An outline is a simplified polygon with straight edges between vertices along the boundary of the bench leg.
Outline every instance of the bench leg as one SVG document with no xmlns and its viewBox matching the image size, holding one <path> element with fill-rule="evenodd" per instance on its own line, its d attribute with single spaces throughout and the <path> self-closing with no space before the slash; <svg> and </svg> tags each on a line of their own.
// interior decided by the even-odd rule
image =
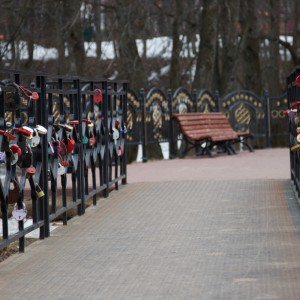
<svg viewBox="0 0 300 300">
<path fill-rule="evenodd" d="M 253 137 L 254 136 L 250 135 L 245 137 L 240 137 L 239 141 L 237 141 L 241 143 L 248 148 L 249 152 L 254 152 L 254 148 L 248 143 L 248 139 L 250 138 L 253 139 Z"/>
</svg>

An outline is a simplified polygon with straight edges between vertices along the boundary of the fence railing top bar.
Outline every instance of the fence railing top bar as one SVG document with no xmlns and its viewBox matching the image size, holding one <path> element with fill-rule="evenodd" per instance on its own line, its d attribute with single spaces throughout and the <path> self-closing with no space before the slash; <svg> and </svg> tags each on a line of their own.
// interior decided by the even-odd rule
<svg viewBox="0 0 300 300">
<path fill-rule="evenodd" d="M 10 69 L 0 68 L 0 73 L 3 74 L 10 74 L 14 75 L 19 74 L 17 75 L 31 76 L 36 77 L 38 76 L 49 77 L 53 75 L 45 72 L 37 71 L 20 70 L 12 69 Z"/>
<path fill-rule="evenodd" d="M 50 89 L 52 88 L 46 90 L 48 91 L 45 91 L 49 94 L 62 94 L 64 95 L 77 94 L 77 90 L 73 89 L 69 89 L 65 90 L 61 89 Z"/>
<path fill-rule="evenodd" d="M 221 96 L 221 98 L 226 99 L 232 97 L 232 96 L 240 93 L 244 93 L 255 97 L 255 98 L 259 98 L 263 97 L 261 95 L 257 95 L 257 94 L 249 90 L 243 89 L 240 89 L 236 90 L 225 95 L 226 96 Z"/>
<path fill-rule="evenodd" d="M 109 80 L 111 79 L 107 80 L 108 84 L 115 83 L 120 84 L 129 83 L 129 81 L 127 80 Z"/>
</svg>

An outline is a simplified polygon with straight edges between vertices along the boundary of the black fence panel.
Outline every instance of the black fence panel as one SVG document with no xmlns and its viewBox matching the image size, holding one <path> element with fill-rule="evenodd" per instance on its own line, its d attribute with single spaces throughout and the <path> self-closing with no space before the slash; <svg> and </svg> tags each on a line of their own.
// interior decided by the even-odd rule
<svg viewBox="0 0 300 300">
<path fill-rule="evenodd" d="M 248 130 L 252 133 L 254 137 L 253 146 L 255 147 L 262 148 L 266 146 L 266 127 L 267 123 L 266 108 L 265 104 L 262 98 L 251 92 L 246 90 L 238 90 L 229 94 L 224 97 L 219 99 L 219 107 L 220 111 L 225 112 L 232 126 L 236 130 Z"/>
<path fill-rule="evenodd" d="M 170 113 L 169 113 L 167 97 L 165 95 L 162 90 L 155 88 L 151 88 L 146 95 L 145 100 L 145 112 L 146 130 L 147 142 L 151 144 L 152 143 L 168 142 L 169 140 L 168 133 L 169 135 L 169 128 Z"/>
<path fill-rule="evenodd" d="M 0 249 L 19 239 L 19 249 L 23 253 L 25 237 L 31 231 L 39 229 L 41 239 L 50 236 L 50 222 L 59 218 L 66 224 L 71 214 L 83 215 L 90 201 L 95 205 L 99 196 L 108 197 L 110 189 L 118 189 L 119 183 L 126 184 L 126 128 L 128 82 L 90 79 L 23 72 L 12 70 L 0 70 L 0 153 L 2 175 L 0 179 L 0 193 L 2 228 L 2 238 L 0 242 Z M 11 229 L 11 216 L 18 224 L 18 230 L 13 233 Z M 26 220 L 29 216 L 33 220 L 30 226 Z"/>
<path fill-rule="evenodd" d="M 269 123 L 268 127 L 270 128 L 269 132 L 270 146 L 275 147 L 289 147 L 289 128 L 288 123 L 286 119 L 285 112 L 287 110 L 288 106 L 287 93 L 284 94 L 278 97 L 268 97 L 268 93 L 266 92 L 267 101 L 268 105 L 269 117 Z"/>
<path fill-rule="evenodd" d="M 131 89 L 128 90 L 127 99 L 127 144 L 133 144 L 137 145 L 142 143 L 142 135 L 141 137 L 142 129 L 142 106 L 140 100 L 140 99 L 136 93 Z"/>
<path fill-rule="evenodd" d="M 300 196 L 300 144 L 297 139 L 299 130 L 300 120 L 300 107 L 299 103 L 300 95 L 300 87 L 296 83 L 297 80 L 299 83 L 300 68 L 298 65 L 293 71 L 287 78 L 287 89 L 288 109 L 286 114 L 289 119 L 289 132 L 290 154 L 290 160 L 291 178 L 295 186 L 298 196 Z"/>
<path fill-rule="evenodd" d="M 196 111 L 199 112 L 207 113 L 208 112 L 215 112 L 219 111 L 218 104 L 218 96 L 213 96 L 211 92 L 205 89 L 201 89 L 197 97 L 196 103 L 197 107 Z"/>
<path fill-rule="evenodd" d="M 185 88 L 181 87 L 179 87 L 174 93 L 172 97 L 172 112 L 179 113 L 193 112 L 197 110 L 196 109 L 195 94 L 191 95 Z"/>
</svg>

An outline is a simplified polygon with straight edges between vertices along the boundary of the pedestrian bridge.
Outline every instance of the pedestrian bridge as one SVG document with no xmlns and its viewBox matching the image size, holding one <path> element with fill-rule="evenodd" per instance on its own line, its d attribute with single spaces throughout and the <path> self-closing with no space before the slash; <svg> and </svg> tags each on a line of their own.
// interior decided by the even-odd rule
<svg viewBox="0 0 300 300">
<path fill-rule="evenodd" d="M 118 192 L 112 192 L 109 197 L 100 199 L 95 206 L 89 207 L 81 217 L 74 217 L 66 226 L 62 226 L 51 232 L 51 236 L 44 240 L 39 240 L 27 247 L 25 253 L 15 254 L 0 264 L 0 300 L 25 299 L 84 299 L 88 300 L 110 299 L 201 299 L 205 300 L 216 299 L 228 300 L 263 299 L 299 300 L 300 293 L 300 211 L 290 177 L 289 149 L 261 149 L 251 153 L 245 151 L 233 156 L 221 155 L 212 158 L 202 157 L 135 163 L 127 166 L 128 184 L 120 187 Z"/>
</svg>

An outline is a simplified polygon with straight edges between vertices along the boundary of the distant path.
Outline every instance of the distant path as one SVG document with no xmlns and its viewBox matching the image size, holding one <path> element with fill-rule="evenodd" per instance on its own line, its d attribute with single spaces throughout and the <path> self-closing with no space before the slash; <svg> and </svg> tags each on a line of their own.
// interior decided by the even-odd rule
<svg viewBox="0 0 300 300">
<path fill-rule="evenodd" d="M 164 160 L 151 161 L 151 163 L 135 163 L 128 165 L 128 182 L 144 182 L 167 181 L 202 180 L 223 180 L 246 179 L 286 179 L 290 178 L 289 148 L 275 148 L 273 149 L 256 150 L 253 154 L 246 151 L 241 152 L 235 155 L 220 154 L 212 158 L 205 156 L 197 157 L 193 156 L 182 159 Z"/>
</svg>

